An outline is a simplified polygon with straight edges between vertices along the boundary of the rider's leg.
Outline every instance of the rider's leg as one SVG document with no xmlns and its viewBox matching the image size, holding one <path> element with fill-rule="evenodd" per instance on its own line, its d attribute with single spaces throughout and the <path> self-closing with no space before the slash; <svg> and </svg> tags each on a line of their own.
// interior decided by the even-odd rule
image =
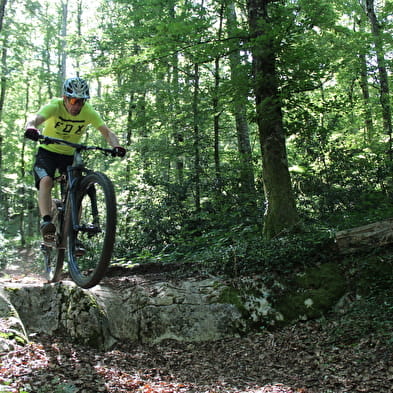
<svg viewBox="0 0 393 393">
<path fill-rule="evenodd" d="M 49 176 L 45 176 L 40 180 L 38 194 L 38 202 L 39 208 L 41 215 L 41 217 L 46 218 L 47 216 L 51 217 L 52 209 L 52 200 L 51 193 L 53 185 L 53 179 Z"/>
<path fill-rule="evenodd" d="M 39 183 L 38 200 L 39 209 L 42 217 L 41 228 L 41 232 L 44 240 L 49 241 L 53 241 L 53 237 L 56 231 L 55 225 L 52 221 L 52 201 L 51 192 L 53 185 L 53 179 L 49 176 L 45 176 L 41 178 Z"/>
</svg>

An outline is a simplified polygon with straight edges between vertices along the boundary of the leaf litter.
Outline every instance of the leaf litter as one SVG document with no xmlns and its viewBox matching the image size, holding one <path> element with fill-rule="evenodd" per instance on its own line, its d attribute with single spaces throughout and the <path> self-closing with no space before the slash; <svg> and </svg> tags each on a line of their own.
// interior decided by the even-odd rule
<svg viewBox="0 0 393 393">
<path fill-rule="evenodd" d="M 370 333 L 358 338 L 353 324 L 347 325 L 343 334 L 336 333 L 339 323 L 334 318 L 317 321 L 307 321 L 273 331 L 265 331 L 241 337 L 224 339 L 219 341 L 198 343 L 183 343 L 169 340 L 159 344 L 121 343 L 109 351 L 101 351 L 69 342 L 66 337 L 32 334 L 32 341 L 24 346 L 16 346 L 14 351 L 0 353 L 0 392 L 25 393 L 185 393 L 387 393 L 393 393 L 393 337 Z M 6 281 L 38 280 L 29 272 L 22 272 L 18 279 L 13 271 L 11 276 L 5 277 Z"/>
<path fill-rule="evenodd" d="M 166 341 L 159 344 L 121 343 L 109 351 L 100 351 L 68 342 L 66 338 L 40 335 L 34 336 L 34 341 L 24 346 L 18 346 L 14 351 L 0 354 L 0 392 L 25 393 L 134 393 L 345 393 L 350 392 L 387 393 L 393 391 L 393 345 L 379 337 L 371 335 L 358 341 L 349 342 L 331 334 L 333 327 L 332 323 L 310 321 L 274 331 L 211 342 L 197 343 L 182 343 L 174 341 Z"/>
</svg>

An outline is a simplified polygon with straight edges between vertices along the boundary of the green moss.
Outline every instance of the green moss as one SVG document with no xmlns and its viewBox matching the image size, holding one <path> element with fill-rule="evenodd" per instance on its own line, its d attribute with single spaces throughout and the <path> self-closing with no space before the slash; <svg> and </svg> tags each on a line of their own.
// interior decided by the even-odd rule
<svg viewBox="0 0 393 393">
<path fill-rule="evenodd" d="M 245 313 L 246 315 L 247 311 L 242 301 L 242 297 L 240 291 L 232 287 L 226 287 L 221 293 L 219 297 L 218 302 L 224 304 L 231 304 L 235 306 L 243 316 Z"/>
<path fill-rule="evenodd" d="M 8 339 L 12 338 L 13 334 L 12 334 L 8 332 L 0 332 L 0 337 L 3 338 Z"/>
<path fill-rule="evenodd" d="M 17 331 L 13 330 L 7 330 L 9 331 L 4 331 L 0 332 L 0 338 L 3 338 L 10 341 L 14 341 L 18 343 L 19 344 L 26 344 L 26 339 L 20 335 Z"/>
<path fill-rule="evenodd" d="M 11 294 L 16 293 L 22 289 L 20 288 L 7 286 L 7 287 L 4 288 L 4 291 Z"/>
<path fill-rule="evenodd" d="M 0 311 L 0 318 L 6 319 L 18 317 L 17 312 L 16 310 L 12 308 L 8 308 L 8 309 Z"/>
<path fill-rule="evenodd" d="M 337 289 L 338 291 L 342 286 L 342 275 L 338 268 L 337 264 L 330 263 L 326 263 L 321 265 L 317 267 L 311 268 L 296 277 L 296 281 L 299 287 L 304 288 L 318 288 L 327 286 L 333 290 Z"/>
<path fill-rule="evenodd" d="M 275 306 L 278 311 L 284 316 L 284 322 L 289 322 L 298 319 L 311 319 L 319 317 L 330 310 L 344 294 L 346 286 L 345 280 L 338 266 L 334 264 L 328 263 L 320 266 L 308 269 L 302 274 L 297 276 L 288 287 L 288 291 L 280 298 Z"/>
<path fill-rule="evenodd" d="M 95 309 L 102 313 L 103 311 L 94 295 L 93 295 L 87 291 L 85 291 L 78 289 L 73 289 L 66 295 L 68 299 L 68 313 L 72 313 L 74 310 L 76 308 L 81 311 L 89 312 L 90 309 Z"/>
</svg>

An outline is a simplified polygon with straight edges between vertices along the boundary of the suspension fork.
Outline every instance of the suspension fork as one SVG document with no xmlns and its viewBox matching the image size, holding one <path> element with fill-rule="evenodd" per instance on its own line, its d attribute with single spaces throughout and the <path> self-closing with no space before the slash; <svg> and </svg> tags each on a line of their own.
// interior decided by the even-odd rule
<svg viewBox="0 0 393 393">
<path fill-rule="evenodd" d="M 71 223 L 68 224 L 73 226 L 72 227 L 75 232 L 81 229 L 79 225 L 78 225 L 81 212 L 77 210 L 77 198 L 76 189 L 78 185 L 82 178 L 82 176 L 77 176 L 77 177 L 73 175 L 74 170 L 80 170 L 79 168 L 71 167 L 67 167 L 68 177 L 68 185 L 69 183 L 68 194 L 69 207 L 71 210 Z M 96 193 L 96 189 L 93 183 L 87 188 L 87 193 L 90 199 L 93 218 L 93 225 L 99 227 L 99 216 Z"/>
<path fill-rule="evenodd" d="M 68 197 L 67 210 L 71 209 L 71 215 L 67 214 L 66 217 L 71 217 L 71 222 L 67 224 L 72 226 L 73 230 L 78 231 L 78 224 L 79 212 L 77 211 L 76 198 L 76 189 L 77 185 L 81 178 L 81 176 L 74 176 L 73 173 L 75 169 L 77 170 L 79 169 L 72 166 L 67 167 L 68 187 Z"/>
<path fill-rule="evenodd" d="M 88 189 L 87 192 L 89 196 L 91 203 L 92 213 L 94 222 L 92 223 L 94 224 L 98 224 L 98 209 L 97 204 L 96 189 L 93 183 Z"/>
</svg>

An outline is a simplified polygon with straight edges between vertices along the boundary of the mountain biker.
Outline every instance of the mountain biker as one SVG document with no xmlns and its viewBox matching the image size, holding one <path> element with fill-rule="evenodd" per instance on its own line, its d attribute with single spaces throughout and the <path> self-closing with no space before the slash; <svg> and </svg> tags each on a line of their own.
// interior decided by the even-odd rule
<svg viewBox="0 0 393 393">
<path fill-rule="evenodd" d="M 74 77 L 64 80 L 62 98 L 55 98 L 41 108 L 35 116 L 26 123 L 24 136 L 35 141 L 39 139 L 40 131 L 36 128 L 45 122 L 42 134 L 47 136 L 65 140 L 75 143 L 79 142 L 89 124 L 99 130 L 109 145 L 113 147 L 115 156 L 123 157 L 127 151 L 121 146 L 117 137 L 104 122 L 99 114 L 87 101 L 90 97 L 88 83 L 80 77 Z M 56 228 L 52 221 L 51 213 L 52 209 L 52 201 L 51 192 L 54 182 L 54 175 L 57 168 L 62 175 L 66 173 L 67 166 L 72 165 L 74 148 L 68 146 L 56 144 L 40 145 L 37 153 L 33 169 L 35 180 L 35 184 L 38 190 L 38 204 L 42 219 L 40 227 L 44 240 L 51 240 L 55 234 Z"/>
</svg>

